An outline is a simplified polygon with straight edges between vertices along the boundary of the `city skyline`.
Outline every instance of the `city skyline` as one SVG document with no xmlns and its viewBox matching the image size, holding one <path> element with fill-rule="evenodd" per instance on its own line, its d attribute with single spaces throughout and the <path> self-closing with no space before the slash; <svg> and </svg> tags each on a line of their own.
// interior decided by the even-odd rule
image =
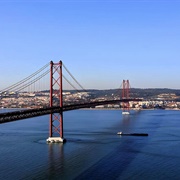
<svg viewBox="0 0 180 180">
<path fill-rule="evenodd" d="M 62 60 L 65 65 L 85 89 L 108 89 L 119 88 L 123 79 L 129 79 L 132 88 L 163 88 L 180 89 L 180 78 L 178 73 L 180 62 L 179 60 L 180 54 L 178 47 L 180 40 L 180 1 L 152 1 L 91 1 L 31 1 L 15 1 L 0 1 L 0 13 L 1 31 L 0 36 L 1 40 L 0 44 L 1 80 L 1 89 L 13 84 L 28 76 L 52 60 L 55 62 Z"/>
</svg>

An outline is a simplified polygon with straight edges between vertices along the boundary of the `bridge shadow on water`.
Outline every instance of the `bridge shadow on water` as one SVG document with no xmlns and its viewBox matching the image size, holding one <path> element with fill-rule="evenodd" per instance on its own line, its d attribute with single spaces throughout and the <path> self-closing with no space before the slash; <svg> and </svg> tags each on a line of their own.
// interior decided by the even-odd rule
<svg viewBox="0 0 180 180">
<path fill-rule="evenodd" d="M 105 156 L 95 164 L 93 165 L 75 178 L 76 179 L 117 179 L 121 174 L 128 166 L 135 157 L 137 155 L 138 151 L 134 151 L 132 147 L 133 144 L 136 145 L 134 141 L 133 143 L 133 140 L 128 140 L 124 143 L 123 144 L 124 147 L 122 147 L 122 145 L 118 146 L 112 151 L 107 155 Z"/>
<path fill-rule="evenodd" d="M 120 179 L 122 173 L 126 170 L 129 165 L 135 158 L 141 150 L 146 144 L 147 140 L 147 137 L 142 137 L 122 136 L 118 136 L 118 141 L 115 142 L 116 144 L 109 153 L 104 156 L 90 167 L 78 175 L 75 179 L 81 180 L 86 179 L 100 180 L 103 179 Z M 136 122 L 136 114 L 133 120 L 131 116 L 124 116 L 120 124 L 115 129 L 117 130 L 121 128 L 121 131 L 131 131 L 133 128 Z M 109 143 L 109 146 L 111 146 L 111 143 Z"/>
</svg>

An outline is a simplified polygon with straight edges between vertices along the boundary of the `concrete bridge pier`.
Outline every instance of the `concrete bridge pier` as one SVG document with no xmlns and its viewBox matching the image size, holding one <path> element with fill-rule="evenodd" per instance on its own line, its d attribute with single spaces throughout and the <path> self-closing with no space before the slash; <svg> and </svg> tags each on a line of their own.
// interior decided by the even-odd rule
<svg viewBox="0 0 180 180">
<path fill-rule="evenodd" d="M 66 139 L 59 137 L 49 137 L 46 141 L 49 143 L 65 143 L 66 141 Z"/>
</svg>

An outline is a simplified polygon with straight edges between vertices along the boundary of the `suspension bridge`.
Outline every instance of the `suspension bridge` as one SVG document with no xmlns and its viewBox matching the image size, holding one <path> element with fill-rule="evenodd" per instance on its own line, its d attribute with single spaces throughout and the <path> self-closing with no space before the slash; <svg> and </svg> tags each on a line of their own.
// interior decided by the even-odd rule
<svg viewBox="0 0 180 180">
<path fill-rule="evenodd" d="M 65 142 L 63 130 L 63 112 L 83 108 L 88 108 L 106 104 L 118 104 L 122 103 L 123 110 L 124 114 L 128 114 L 129 110 L 129 101 L 141 101 L 141 99 L 129 97 L 129 92 L 130 86 L 128 80 L 123 80 L 122 87 L 122 95 L 119 94 L 119 97 L 108 98 L 105 100 L 101 100 L 90 97 L 88 92 L 76 79 L 70 72 L 62 62 L 55 63 L 51 60 L 49 69 L 49 63 L 31 75 L 24 79 L 0 91 L 0 97 L 1 101 L 0 104 L 2 107 L 8 102 L 15 106 L 21 107 L 21 109 L 16 111 L 4 113 L 0 113 L 0 123 L 4 123 L 40 116 L 50 114 L 49 127 L 49 137 L 46 141 L 55 142 Z M 51 89 L 47 90 L 49 86 Z M 69 92 L 73 91 L 73 93 Z"/>
</svg>

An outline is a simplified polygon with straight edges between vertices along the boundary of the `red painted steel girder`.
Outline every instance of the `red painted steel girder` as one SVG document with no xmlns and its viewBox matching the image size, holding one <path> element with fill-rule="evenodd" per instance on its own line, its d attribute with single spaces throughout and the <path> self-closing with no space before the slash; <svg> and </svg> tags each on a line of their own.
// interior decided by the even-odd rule
<svg viewBox="0 0 180 180">
<path fill-rule="evenodd" d="M 53 63 L 53 61 L 51 61 L 50 64 L 50 108 L 54 107 L 54 100 L 55 96 L 59 98 L 59 106 L 61 110 L 61 111 L 58 112 L 58 117 L 53 111 L 50 115 L 50 116 L 49 129 L 50 127 L 49 133 L 49 137 L 53 137 L 55 134 L 55 133 L 62 138 L 63 138 L 63 113 L 62 109 L 63 105 L 62 86 L 62 61 L 59 61 L 59 63 Z M 55 90 L 55 86 L 59 87 Z"/>
<path fill-rule="evenodd" d="M 122 87 L 122 99 L 129 99 L 130 86 L 129 81 L 130 80 L 123 80 Z M 129 102 L 124 102 L 122 103 L 123 111 L 129 111 Z"/>
</svg>

